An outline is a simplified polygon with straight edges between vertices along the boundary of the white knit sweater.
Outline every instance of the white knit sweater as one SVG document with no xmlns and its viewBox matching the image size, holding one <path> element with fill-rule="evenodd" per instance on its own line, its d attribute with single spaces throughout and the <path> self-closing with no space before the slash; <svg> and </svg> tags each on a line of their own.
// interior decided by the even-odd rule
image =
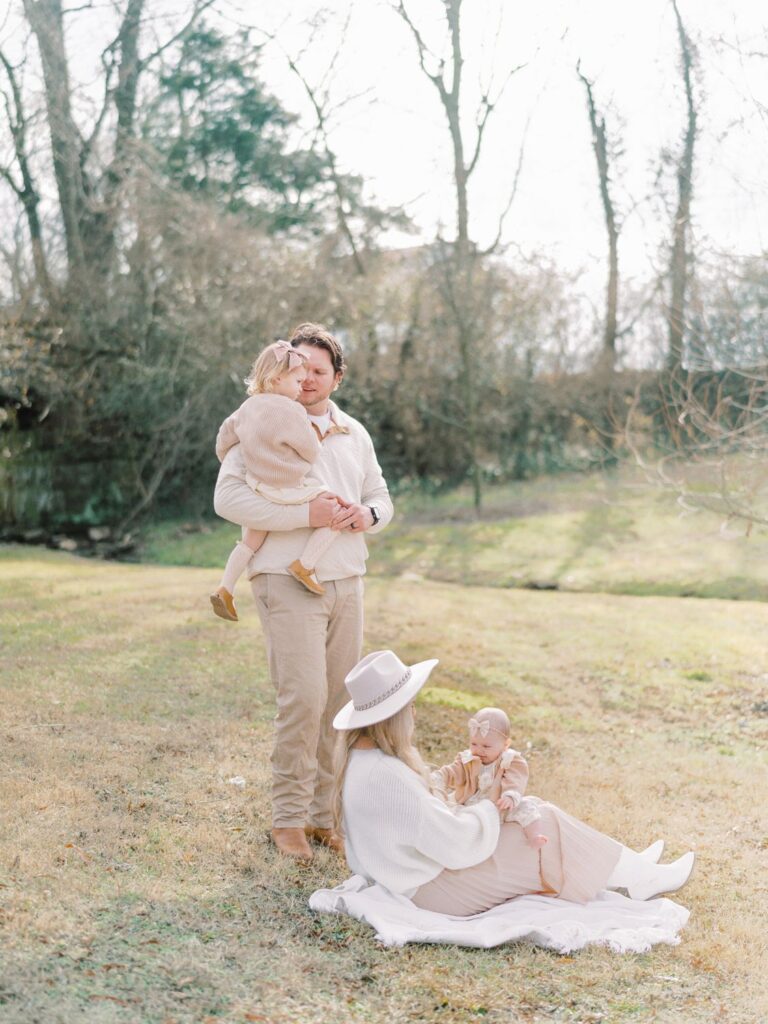
<svg viewBox="0 0 768 1024">
<path fill-rule="evenodd" d="M 386 755 L 378 749 L 351 751 L 343 787 L 343 809 L 346 855 L 349 866 L 354 872 L 380 884 L 392 892 L 410 896 L 422 885 L 436 877 L 444 868 L 459 869 L 480 863 L 493 853 L 498 842 L 500 823 L 499 812 L 490 800 L 483 800 L 472 806 L 451 808 L 430 793 L 424 780 L 397 758 Z"/>
<path fill-rule="evenodd" d="M 334 403 L 329 403 L 334 425 L 344 431 L 323 438 L 313 472 L 333 492 L 348 501 L 377 506 L 381 522 L 364 533 L 344 530 L 317 563 L 317 578 L 323 582 L 364 574 L 368 551 L 364 538 L 385 528 L 392 518 L 393 506 L 369 434 L 359 422 L 341 411 Z M 260 573 L 286 574 L 288 565 L 301 555 L 310 536 L 308 504 L 294 505 L 277 505 L 252 490 L 245 481 L 246 471 L 239 444 L 227 451 L 221 466 L 214 496 L 214 508 L 218 515 L 234 523 L 270 532 L 264 543 L 251 560 L 248 569 L 249 579 Z"/>
</svg>

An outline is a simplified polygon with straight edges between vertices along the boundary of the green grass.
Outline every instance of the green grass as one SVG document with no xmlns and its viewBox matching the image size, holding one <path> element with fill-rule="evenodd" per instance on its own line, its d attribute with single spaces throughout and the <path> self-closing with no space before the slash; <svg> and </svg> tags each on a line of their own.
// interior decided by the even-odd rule
<svg viewBox="0 0 768 1024">
<path fill-rule="evenodd" d="M 768 1019 L 765 875 L 768 827 L 765 813 L 768 685 L 764 667 L 768 610 L 762 603 L 460 587 L 401 575 L 368 580 L 366 649 L 393 647 L 408 661 L 437 655 L 441 661 L 417 709 L 419 744 L 427 757 L 441 763 L 465 745 L 467 715 L 480 704 L 501 704 L 512 717 L 516 745 L 530 751 L 531 790 L 637 847 L 663 834 L 670 857 L 695 846 L 699 857 L 696 875 L 680 897 L 692 914 L 680 945 L 624 958 L 598 948 L 564 958 L 521 944 L 486 951 L 424 946 L 383 949 L 363 923 L 309 912 L 308 894 L 343 879 L 346 869 L 326 851 L 305 871 L 281 862 L 267 843 L 270 743 L 274 705 L 256 613 L 243 594 L 238 625 L 215 619 L 207 603 L 210 569 L 98 563 L 60 554 L 0 547 L 0 1019 L 5 1024 L 167 1024 L 465 1022 L 514 1022 L 742 1024 Z M 228 784 L 235 774 L 246 778 L 244 791 Z"/>
<path fill-rule="evenodd" d="M 595 474 L 546 479 L 489 489 L 483 517 L 474 519 L 468 492 L 460 491 L 434 498 L 411 495 L 396 500 L 397 517 L 384 533 L 370 538 L 370 571 L 381 576 L 416 578 L 503 588 L 549 588 L 570 591 L 768 601 L 768 530 L 756 527 L 749 536 L 735 528 L 724 529 L 722 521 L 709 512 L 685 513 L 668 492 L 655 490 L 625 470 L 615 474 Z M 236 527 L 218 522 L 167 522 L 148 529 L 140 557 L 145 561 L 168 565 L 191 565 L 221 568 L 239 532 Z"/>
</svg>

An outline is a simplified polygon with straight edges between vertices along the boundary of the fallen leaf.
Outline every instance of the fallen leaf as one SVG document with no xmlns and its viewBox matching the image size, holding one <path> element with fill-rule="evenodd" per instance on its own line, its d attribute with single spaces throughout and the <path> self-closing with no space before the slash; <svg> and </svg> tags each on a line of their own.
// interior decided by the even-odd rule
<svg viewBox="0 0 768 1024">
<path fill-rule="evenodd" d="M 65 848 L 74 850 L 83 860 L 84 862 L 88 863 L 92 860 L 91 856 L 81 849 L 75 844 L 71 842 L 65 844 Z"/>
</svg>

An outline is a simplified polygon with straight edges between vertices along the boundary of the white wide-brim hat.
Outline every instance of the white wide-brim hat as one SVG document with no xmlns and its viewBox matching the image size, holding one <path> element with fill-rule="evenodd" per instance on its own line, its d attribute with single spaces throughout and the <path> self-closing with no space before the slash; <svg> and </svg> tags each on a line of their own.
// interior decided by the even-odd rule
<svg viewBox="0 0 768 1024">
<path fill-rule="evenodd" d="M 372 652 L 362 659 L 345 678 L 345 685 L 352 699 L 334 718 L 333 725 L 338 731 L 364 727 L 390 718 L 412 701 L 438 662 L 437 658 L 407 666 L 390 650 Z"/>
</svg>

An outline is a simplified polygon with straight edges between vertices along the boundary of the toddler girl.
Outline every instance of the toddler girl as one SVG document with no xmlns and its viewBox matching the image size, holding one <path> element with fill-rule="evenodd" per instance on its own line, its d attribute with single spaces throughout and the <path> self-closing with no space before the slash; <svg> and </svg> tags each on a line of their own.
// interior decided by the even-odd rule
<svg viewBox="0 0 768 1024">
<path fill-rule="evenodd" d="M 504 813 L 501 820 L 518 822 L 521 826 L 529 846 L 539 850 L 548 840 L 540 831 L 538 824 L 541 817 L 537 806 L 538 799 L 523 796 L 528 780 L 528 766 L 521 754 L 510 748 L 510 722 L 505 712 L 497 707 L 482 708 L 469 720 L 470 748 L 459 753 L 453 762 L 432 772 L 431 779 L 434 791 L 439 795 L 463 805 L 473 804 L 484 798 L 491 798 Z"/>
<path fill-rule="evenodd" d="M 297 401 L 306 375 L 306 356 L 282 339 L 270 345 L 258 356 L 246 381 L 249 398 L 221 424 L 216 441 L 216 452 L 220 462 L 233 445 L 240 443 L 249 486 L 269 500 L 281 504 L 303 504 L 328 491 L 322 482 L 305 478 L 320 452 L 320 442 L 303 406 Z M 244 527 L 242 538 L 229 556 L 220 585 L 210 596 L 214 612 L 222 618 L 234 621 L 238 619 L 233 597 L 236 582 L 267 536 L 265 532 Z M 301 557 L 288 566 L 288 572 L 314 594 L 322 595 L 325 591 L 315 576 L 316 563 L 338 535 L 328 527 L 314 529 Z"/>
</svg>

